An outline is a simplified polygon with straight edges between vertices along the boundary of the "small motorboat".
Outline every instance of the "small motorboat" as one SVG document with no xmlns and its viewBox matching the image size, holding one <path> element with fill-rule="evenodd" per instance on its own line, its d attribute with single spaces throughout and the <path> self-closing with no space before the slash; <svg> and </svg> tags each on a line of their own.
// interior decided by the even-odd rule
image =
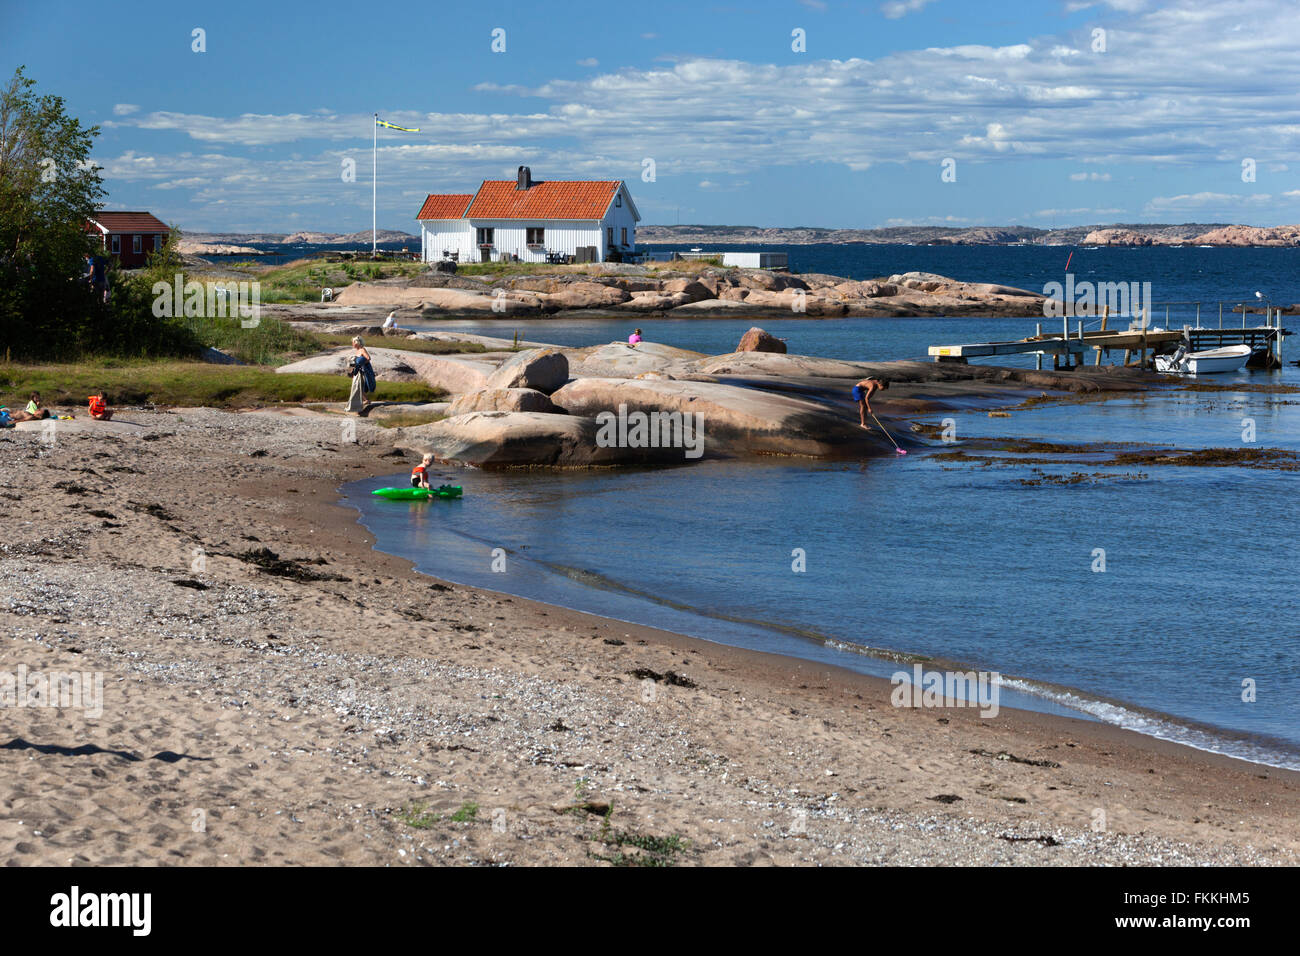
<svg viewBox="0 0 1300 956">
<path fill-rule="evenodd" d="M 1156 371 L 1168 373 L 1201 374 L 1221 373 L 1238 371 L 1245 366 L 1253 351 L 1249 345 L 1241 344 L 1197 352 L 1188 352 L 1185 346 L 1181 346 L 1171 355 L 1159 356 L 1155 358 Z"/>
</svg>

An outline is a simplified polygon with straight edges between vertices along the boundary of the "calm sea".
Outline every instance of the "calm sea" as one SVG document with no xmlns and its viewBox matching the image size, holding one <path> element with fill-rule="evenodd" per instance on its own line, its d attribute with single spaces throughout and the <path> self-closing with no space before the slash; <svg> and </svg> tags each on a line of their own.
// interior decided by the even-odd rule
<svg viewBox="0 0 1300 956">
<path fill-rule="evenodd" d="M 1084 715 L 1207 749 L 1300 769 L 1300 608 L 1295 579 L 1300 557 L 1299 473 L 1244 468 L 1118 467 L 1085 458 L 1067 465 L 956 463 L 919 452 L 863 464 L 793 462 L 703 463 L 678 468 L 605 473 L 501 474 L 448 470 L 467 489 L 461 502 L 413 505 L 372 500 L 373 479 L 343 489 L 384 550 L 408 557 L 429 574 L 730 643 L 826 661 L 888 677 L 914 655 L 1000 673 L 1010 682 L 1002 704 Z M 1245 390 L 1217 392 L 1159 392 L 1094 404 L 1046 406 L 995 419 L 982 412 L 951 413 L 959 438 L 1010 435 L 1060 442 L 1125 441 L 1184 447 L 1241 447 L 1245 419 L 1253 423 L 1258 446 L 1300 449 L 1300 394 Z M 1239 300 L 1258 288 L 1278 303 L 1300 301 L 1292 250 L 1078 250 L 1071 269 L 1081 278 L 1097 267 L 1097 281 L 1150 281 L 1176 300 Z M 787 338 L 792 352 L 855 359 L 920 358 L 929 345 L 1021 335 L 1034 320 L 946 319 L 762 320 L 764 327 Z M 1063 268 L 1068 250 L 966 247 L 795 247 L 790 252 L 832 258 L 797 264 L 807 270 L 867 276 L 913 269 L 1040 289 L 1052 258 Z M 640 321 L 650 339 L 708 352 L 730 351 L 750 320 Z M 442 323 L 498 335 L 517 327 L 526 338 L 577 346 L 623 337 L 621 322 Z M 1300 385 L 1296 367 L 1277 372 L 1242 372 L 1227 383 Z M 1079 472 L 1090 478 L 1065 485 L 1039 479 Z M 492 571 L 495 548 L 505 551 L 505 572 Z"/>
</svg>

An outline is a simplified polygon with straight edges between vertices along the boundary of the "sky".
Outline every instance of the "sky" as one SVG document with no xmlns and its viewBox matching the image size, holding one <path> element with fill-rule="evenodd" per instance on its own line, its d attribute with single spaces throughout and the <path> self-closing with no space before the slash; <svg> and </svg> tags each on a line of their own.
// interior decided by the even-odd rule
<svg viewBox="0 0 1300 956">
<path fill-rule="evenodd" d="M 1070 225 L 1117 222 L 1227 222 L 1274 225 L 1300 222 L 1300 3 L 1295 0 L 772 0 L 768 2 L 555 2 L 548 0 L 371 5 L 356 2 L 82 3 L 48 4 L 0 0 L 0 66 L 7 77 L 22 64 L 41 92 L 63 96 L 70 112 L 101 130 L 92 156 L 103 169 L 110 209 L 146 209 L 186 231 L 353 232 L 371 228 L 373 115 L 421 132 L 378 131 L 378 226 L 416 233 L 415 213 L 429 192 L 472 192 L 483 178 L 513 178 L 518 164 L 530 165 L 534 179 L 626 179 L 645 224 L 687 223 L 865 228 L 899 225 Z"/>
</svg>

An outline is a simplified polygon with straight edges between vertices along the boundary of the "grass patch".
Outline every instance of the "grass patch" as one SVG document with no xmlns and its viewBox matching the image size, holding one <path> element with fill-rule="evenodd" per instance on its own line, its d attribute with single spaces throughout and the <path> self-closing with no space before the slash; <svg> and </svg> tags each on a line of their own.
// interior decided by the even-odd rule
<svg viewBox="0 0 1300 956">
<path fill-rule="evenodd" d="M 286 323 L 262 316 L 254 328 L 243 328 L 237 318 L 190 317 L 184 320 L 189 330 L 200 345 L 219 349 L 246 364 L 259 365 L 282 364 L 289 356 L 319 351 L 314 334 L 301 331 Z"/>
<path fill-rule="evenodd" d="M 678 856 L 688 850 L 688 841 L 677 835 L 662 837 L 614 829 L 612 825 L 614 807 L 612 803 L 608 806 L 599 831 L 592 840 L 613 851 L 605 854 L 589 851 L 590 857 L 621 867 L 669 867 L 676 864 Z"/>
<path fill-rule="evenodd" d="M 265 368 L 214 365 L 190 361 L 137 361 L 101 359 L 69 364 L 31 365 L 0 363 L 0 403 L 22 408 L 32 391 L 39 391 L 47 405 L 85 407 L 87 396 L 103 392 L 111 405 L 151 405 L 236 408 L 285 403 L 346 402 L 351 382 L 345 375 L 278 374 Z M 435 400 L 445 395 L 443 390 L 418 382 L 379 382 L 376 398 L 383 401 L 418 402 Z"/>
<path fill-rule="evenodd" d="M 476 818 L 479 808 L 478 804 L 467 801 L 451 815 L 451 822 L 469 822 Z"/>
<path fill-rule="evenodd" d="M 222 279 L 257 280 L 260 284 L 260 301 L 264 303 L 295 303 L 320 301 L 323 288 L 338 289 L 359 281 L 374 281 L 387 278 L 405 278 L 423 274 L 429 270 L 423 263 L 406 261 L 331 261 L 320 257 L 273 265 L 248 261 L 226 262 L 205 268 L 189 268 L 190 277 L 201 281 Z"/>
<path fill-rule="evenodd" d="M 431 829 L 442 817 L 428 810 L 426 804 L 418 802 L 411 802 L 396 813 L 397 818 L 411 827 L 417 829 Z"/>
</svg>

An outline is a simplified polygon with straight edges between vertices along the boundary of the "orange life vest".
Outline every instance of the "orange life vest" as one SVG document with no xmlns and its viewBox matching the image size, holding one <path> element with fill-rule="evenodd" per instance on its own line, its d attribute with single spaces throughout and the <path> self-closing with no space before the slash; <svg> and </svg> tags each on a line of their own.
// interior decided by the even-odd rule
<svg viewBox="0 0 1300 956">
<path fill-rule="evenodd" d="M 88 398 L 89 412 L 92 418 L 101 418 L 107 410 L 107 405 L 102 396 L 96 395 Z"/>
</svg>

